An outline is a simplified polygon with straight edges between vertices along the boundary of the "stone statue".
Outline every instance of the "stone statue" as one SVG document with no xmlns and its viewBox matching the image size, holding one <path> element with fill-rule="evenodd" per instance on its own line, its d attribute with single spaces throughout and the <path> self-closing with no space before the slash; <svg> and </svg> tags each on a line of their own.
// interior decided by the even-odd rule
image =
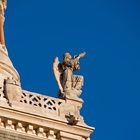
<svg viewBox="0 0 140 140">
<path fill-rule="evenodd" d="M 82 91 L 81 90 L 81 89 L 83 85 L 83 76 L 75 75 L 73 75 L 73 71 L 79 70 L 80 68 L 80 64 L 79 62 L 80 58 L 84 57 L 86 53 L 84 52 L 76 56 L 72 57 L 69 53 L 65 53 L 63 58 L 63 62 L 61 64 L 59 61 L 57 56 L 55 59 L 53 65 L 53 69 L 55 77 L 59 87 L 59 97 L 62 98 L 70 97 L 75 98 L 79 97 Z"/>
</svg>

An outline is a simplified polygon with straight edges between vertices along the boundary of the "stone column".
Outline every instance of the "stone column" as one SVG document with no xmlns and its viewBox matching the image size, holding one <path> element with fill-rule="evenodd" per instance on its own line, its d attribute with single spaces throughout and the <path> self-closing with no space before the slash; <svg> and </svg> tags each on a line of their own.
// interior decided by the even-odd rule
<svg viewBox="0 0 140 140">
<path fill-rule="evenodd" d="M 2 46 L 5 46 L 5 42 L 4 33 L 4 21 L 5 19 L 3 14 L 0 14 L 0 42 Z"/>
<path fill-rule="evenodd" d="M 1 0 L 0 2 L 0 43 L 3 47 L 4 48 L 5 48 L 5 44 L 4 31 L 4 20 L 5 22 L 4 12 L 5 8 L 3 3 L 2 2 Z"/>
</svg>

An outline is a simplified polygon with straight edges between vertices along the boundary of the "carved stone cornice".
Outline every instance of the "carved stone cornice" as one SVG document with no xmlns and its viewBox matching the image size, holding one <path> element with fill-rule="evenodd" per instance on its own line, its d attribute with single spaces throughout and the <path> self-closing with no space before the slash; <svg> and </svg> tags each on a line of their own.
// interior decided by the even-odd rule
<svg viewBox="0 0 140 140">
<path fill-rule="evenodd" d="M 9 79 L 5 83 L 3 88 L 1 88 L 0 95 L 0 127 L 7 130 L 11 130 L 11 131 L 16 133 L 19 132 L 25 135 L 25 134 L 32 135 L 38 137 L 43 137 L 51 140 L 54 139 L 59 139 L 60 135 L 62 138 L 66 133 L 69 136 L 75 137 L 75 139 L 78 137 L 80 138 L 79 140 L 83 140 L 89 137 L 91 133 L 94 129 L 85 124 L 84 121 L 80 115 L 80 109 L 82 105 L 82 101 L 80 101 L 68 99 L 65 100 L 51 97 L 38 94 L 27 91 L 21 89 L 18 83 Z M 69 139 L 74 140 L 73 137 Z M 2 83 L 0 86 L 2 87 L 3 85 Z M 71 119 L 72 117 L 72 120 L 68 120 Z M 72 123 L 75 122 L 76 120 L 76 123 Z"/>
</svg>

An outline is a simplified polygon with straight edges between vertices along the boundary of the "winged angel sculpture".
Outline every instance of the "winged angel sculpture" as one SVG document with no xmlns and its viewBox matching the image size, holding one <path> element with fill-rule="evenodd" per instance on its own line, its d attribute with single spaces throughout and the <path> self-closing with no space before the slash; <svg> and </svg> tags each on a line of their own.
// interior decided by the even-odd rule
<svg viewBox="0 0 140 140">
<path fill-rule="evenodd" d="M 79 62 L 80 58 L 84 57 L 86 53 L 84 52 L 80 54 L 73 57 L 68 53 L 65 53 L 63 57 L 63 61 L 61 64 L 57 56 L 55 59 L 53 65 L 53 71 L 57 82 L 59 87 L 59 92 L 58 96 L 61 98 L 72 97 L 72 98 L 76 98 L 80 96 L 82 91 L 81 92 L 81 87 L 82 89 L 84 79 L 83 76 L 77 75 L 73 75 L 73 71 L 79 70 L 80 68 L 80 64 Z"/>
</svg>

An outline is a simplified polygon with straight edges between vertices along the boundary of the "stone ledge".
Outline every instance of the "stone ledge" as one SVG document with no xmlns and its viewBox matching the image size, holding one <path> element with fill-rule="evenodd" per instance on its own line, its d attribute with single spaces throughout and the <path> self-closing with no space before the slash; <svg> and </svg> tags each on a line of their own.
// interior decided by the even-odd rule
<svg viewBox="0 0 140 140">
<path fill-rule="evenodd" d="M 45 139 L 45 138 L 38 137 L 27 134 L 21 133 L 22 132 L 13 131 L 5 129 L 0 128 L 0 140 L 17 140 L 15 139 L 20 140 L 45 140 Z M 46 137 L 46 140 L 48 139 Z"/>
<path fill-rule="evenodd" d="M 0 122 L 4 123 L 4 128 L 5 130 L 7 124 L 7 128 L 10 128 L 12 130 L 17 129 L 17 124 L 21 122 L 20 127 L 22 123 L 24 127 L 25 125 L 27 131 L 27 126 L 31 126 L 29 127 L 28 128 L 32 131 L 28 134 L 34 133 L 32 134 L 37 134 L 37 131 L 33 132 L 34 128 L 37 130 L 37 128 L 42 128 L 46 131 L 47 130 L 53 130 L 55 135 L 60 132 L 64 132 L 69 134 L 76 135 L 81 137 L 86 138 L 90 137 L 91 132 L 95 129 L 85 125 L 77 125 L 79 124 L 72 126 L 67 124 L 66 120 L 61 120 L 56 118 L 55 120 L 50 118 L 45 117 L 37 116 L 33 114 L 31 114 L 25 113 L 10 109 L 0 107 L 0 113 L 1 111 L 0 117 L 2 121 Z M 7 121 L 8 119 L 8 123 Z M 47 133 L 46 134 L 47 136 Z"/>
<path fill-rule="evenodd" d="M 27 91 L 21 89 L 20 86 L 16 85 L 14 81 L 13 82 L 7 81 L 6 86 L 6 94 L 4 91 L 3 94 L 4 94 L 0 100 L 0 109 L 1 115 L 0 113 L 1 123 L 1 128 L 11 130 L 16 132 L 17 131 L 26 134 L 40 136 L 44 137 L 43 136 L 49 140 L 54 140 L 59 136 L 66 138 L 61 134 L 66 134 L 68 138 L 69 136 L 76 137 L 70 140 L 76 140 L 77 137 L 78 139 L 79 140 L 84 140 L 90 137 L 90 135 L 94 130 L 94 128 L 90 127 L 84 123 L 84 121 L 80 115 L 80 108 L 82 107 L 83 101 L 81 100 L 77 100 L 66 98 L 65 100 L 46 96 L 39 94 Z M 8 100 L 3 100 L 3 99 L 7 99 Z"/>
</svg>

